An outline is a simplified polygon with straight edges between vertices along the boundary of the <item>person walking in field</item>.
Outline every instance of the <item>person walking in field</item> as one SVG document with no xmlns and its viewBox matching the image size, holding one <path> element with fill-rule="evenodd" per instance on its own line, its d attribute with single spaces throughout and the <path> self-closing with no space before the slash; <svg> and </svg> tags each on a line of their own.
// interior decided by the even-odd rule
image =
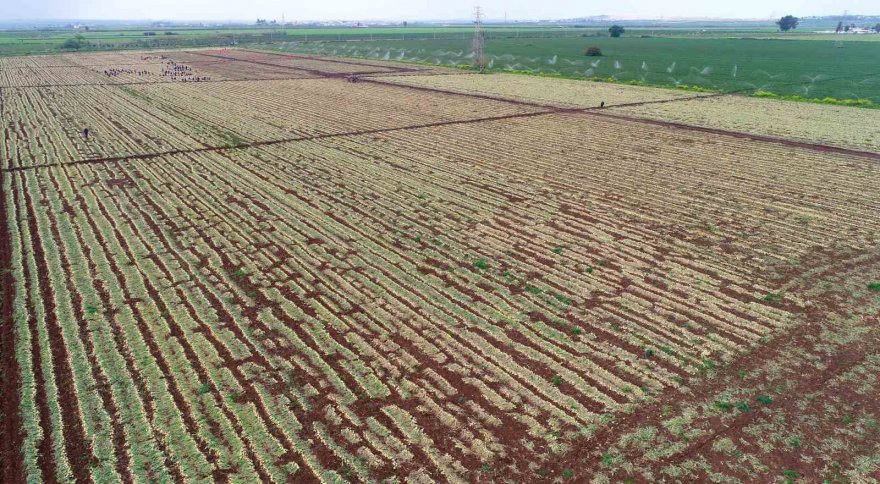
<svg viewBox="0 0 880 484">
<path fill-rule="evenodd" d="M 88 128 L 84 128 L 83 131 L 83 135 L 86 140 L 88 140 L 89 136 L 89 130 Z"/>
</svg>

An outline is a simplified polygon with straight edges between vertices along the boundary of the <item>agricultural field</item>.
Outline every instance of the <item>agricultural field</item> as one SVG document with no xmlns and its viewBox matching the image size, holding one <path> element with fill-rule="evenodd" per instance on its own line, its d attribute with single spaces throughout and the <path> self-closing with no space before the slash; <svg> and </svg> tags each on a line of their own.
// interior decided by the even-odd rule
<svg viewBox="0 0 880 484">
<path fill-rule="evenodd" d="M 830 146 L 880 152 L 880 118 L 874 110 L 728 95 L 724 95 L 603 83 L 586 83 L 582 81 L 499 73 L 482 75 L 379 77 L 386 82 L 439 91 L 445 91 L 513 100 L 528 104 L 559 107 L 596 109 L 604 102 L 609 117 L 615 113 L 663 123 L 687 124 L 692 127 L 729 130 L 752 135 L 774 137 L 778 139 L 826 144 Z"/>
<path fill-rule="evenodd" d="M 445 68 L 240 49 L 208 49 L 0 58 L 0 222 L 1 481 L 471 482 L 774 481 L 868 482 L 880 475 L 880 408 L 876 400 L 880 362 L 880 150 L 864 109 L 784 103 L 804 111 L 775 108 L 777 101 L 514 75 L 483 75 Z M 795 123 L 781 130 L 794 111 L 800 122 L 825 117 L 849 124 L 827 133 Z M 763 111 L 753 124 L 735 116 L 737 110 Z M 695 117 L 694 102 L 715 106 L 704 119 Z"/>
<path fill-rule="evenodd" d="M 541 38 L 519 38 L 515 36 L 492 38 L 486 42 L 486 58 L 490 70 L 499 72 L 512 71 L 544 74 L 579 79 L 601 79 L 657 86 L 692 86 L 726 92 L 771 92 L 779 95 L 821 99 L 826 97 L 869 101 L 880 105 L 880 71 L 876 66 L 877 44 L 870 39 L 880 39 L 880 35 L 847 36 L 847 41 L 818 36 L 826 40 L 808 40 L 787 34 L 772 38 L 756 38 L 750 33 L 732 33 L 739 38 L 720 38 L 713 34 L 687 35 L 661 31 L 642 30 L 632 32 L 621 38 L 609 38 L 606 32 L 591 32 L 576 36 L 560 36 Z M 394 39 L 358 42 L 316 41 L 289 41 L 273 47 L 286 51 L 302 53 L 404 61 L 418 63 L 465 66 L 470 65 L 470 37 L 431 39 Z M 585 49 L 591 46 L 599 47 L 603 57 L 585 57 Z"/>
</svg>

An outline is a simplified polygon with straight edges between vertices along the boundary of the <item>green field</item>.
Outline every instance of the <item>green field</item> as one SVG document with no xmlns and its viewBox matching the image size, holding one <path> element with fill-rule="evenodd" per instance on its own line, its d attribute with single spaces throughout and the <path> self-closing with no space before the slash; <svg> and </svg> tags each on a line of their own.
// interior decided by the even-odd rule
<svg viewBox="0 0 880 484">
<path fill-rule="evenodd" d="M 792 34 L 781 34 L 768 28 L 740 29 L 725 27 L 711 29 L 679 28 L 629 29 L 625 38 L 611 39 L 603 28 L 591 28 L 532 26 L 492 26 L 487 29 L 486 53 L 492 71 L 511 71 L 670 86 L 694 86 L 714 90 L 753 93 L 757 91 L 815 99 L 832 98 L 880 104 L 880 66 L 876 61 L 880 56 L 880 35 L 836 36 L 803 31 Z M 467 66 L 472 62 L 468 56 L 473 28 L 466 26 L 418 26 L 414 27 L 340 28 L 157 28 L 149 30 L 137 28 L 83 31 L 63 30 L 0 31 L 0 56 L 64 52 L 64 42 L 78 35 L 83 51 L 120 49 L 191 48 L 224 45 L 246 45 L 299 52 L 435 64 Z M 583 56 L 587 46 L 600 46 L 604 56 L 595 58 Z"/>
<path fill-rule="evenodd" d="M 875 42 L 843 42 L 812 40 L 744 39 L 651 37 L 647 38 L 633 36 L 616 39 L 605 37 L 523 38 L 495 38 L 486 42 L 486 55 L 492 70 L 510 70 L 588 78 L 592 77 L 641 82 L 652 85 L 690 85 L 725 91 L 764 91 L 786 96 L 801 96 L 811 98 L 867 99 L 880 104 L 880 45 Z M 469 39 L 407 40 L 360 42 L 305 42 L 284 44 L 283 49 L 302 52 L 453 65 L 468 65 Z M 600 57 L 587 57 L 582 54 L 587 46 L 599 46 L 604 55 Z"/>
<path fill-rule="evenodd" d="M 78 38 L 83 42 L 82 51 L 115 49 L 178 48 L 256 43 L 269 43 L 289 41 L 342 40 L 411 40 L 416 39 L 465 40 L 471 37 L 472 27 L 454 26 L 447 27 L 434 26 L 430 27 L 322 28 L 288 28 L 284 29 L 267 27 L 235 28 L 136 28 L 96 30 L 89 31 L 68 29 L 52 30 L 14 30 L 0 31 L 0 55 L 27 55 L 51 53 L 65 51 L 62 44 L 69 39 Z M 493 27 L 488 30 L 490 38 L 505 37 L 527 38 L 538 37 L 575 37 L 583 34 L 586 29 L 541 27 Z"/>
</svg>

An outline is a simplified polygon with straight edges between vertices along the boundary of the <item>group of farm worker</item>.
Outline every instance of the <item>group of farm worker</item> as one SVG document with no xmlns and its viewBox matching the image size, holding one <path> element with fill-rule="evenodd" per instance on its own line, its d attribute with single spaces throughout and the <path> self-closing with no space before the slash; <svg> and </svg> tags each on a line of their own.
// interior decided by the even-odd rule
<svg viewBox="0 0 880 484">
<path fill-rule="evenodd" d="M 210 80 L 210 77 L 204 76 L 192 76 L 192 70 L 189 66 L 181 65 L 174 65 L 162 70 L 162 77 L 169 77 L 173 81 L 181 80 L 183 82 L 200 82 Z M 116 77 L 124 74 L 140 76 L 145 76 L 153 74 L 147 70 L 122 69 L 112 68 L 103 71 L 104 75 L 108 77 Z"/>
<path fill-rule="evenodd" d="M 106 76 L 110 77 L 114 77 L 118 76 L 122 74 L 136 75 L 140 76 L 145 75 L 149 75 L 151 72 L 144 70 L 121 69 L 111 68 L 103 71 Z"/>
<path fill-rule="evenodd" d="M 163 68 L 162 75 L 171 78 L 171 80 L 178 80 L 179 77 L 184 82 L 201 82 L 210 80 L 210 77 L 204 76 L 193 76 L 192 68 L 184 64 L 178 64 L 173 61 L 168 61 L 166 66 Z"/>
</svg>

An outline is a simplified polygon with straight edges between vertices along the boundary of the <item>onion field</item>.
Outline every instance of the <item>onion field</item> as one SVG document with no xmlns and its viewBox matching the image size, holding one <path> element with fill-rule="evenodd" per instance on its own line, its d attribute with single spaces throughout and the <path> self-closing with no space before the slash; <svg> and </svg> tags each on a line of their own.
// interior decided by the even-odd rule
<svg viewBox="0 0 880 484">
<path fill-rule="evenodd" d="M 876 379 L 880 342 L 877 320 L 880 267 L 880 134 L 871 110 L 811 105 L 774 110 L 777 101 L 507 75 L 479 75 L 449 69 L 232 49 L 0 58 L 0 146 L 2 445 L 1 481 L 154 482 L 589 482 L 733 479 L 869 479 L 878 473 Z M 743 108 L 762 113 L 753 123 L 735 116 Z M 828 116 L 838 120 L 835 131 L 810 121 Z"/>
</svg>

